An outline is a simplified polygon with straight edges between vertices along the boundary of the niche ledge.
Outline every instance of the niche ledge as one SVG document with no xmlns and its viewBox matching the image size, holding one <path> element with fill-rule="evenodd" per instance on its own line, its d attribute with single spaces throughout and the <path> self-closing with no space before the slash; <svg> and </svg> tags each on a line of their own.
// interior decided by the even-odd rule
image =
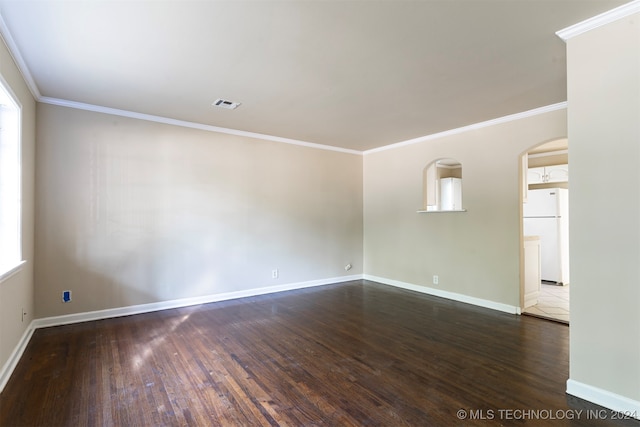
<svg viewBox="0 0 640 427">
<path fill-rule="evenodd" d="M 459 209 L 457 210 L 418 210 L 417 213 L 437 214 L 446 213 L 454 213 L 467 212 L 467 210 L 465 209 Z"/>
</svg>

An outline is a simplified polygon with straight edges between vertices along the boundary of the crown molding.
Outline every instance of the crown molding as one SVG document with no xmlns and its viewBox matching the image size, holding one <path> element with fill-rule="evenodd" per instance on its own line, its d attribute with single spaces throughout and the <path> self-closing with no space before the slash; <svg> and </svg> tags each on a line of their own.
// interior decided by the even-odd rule
<svg viewBox="0 0 640 427">
<path fill-rule="evenodd" d="M 355 150 L 315 143 L 287 138 L 226 128 L 208 125 L 129 111 L 61 99 L 43 96 L 33 78 L 1 14 L 0 15 L 0 37 L 6 46 L 25 82 L 35 100 L 42 103 L 102 113 L 179 126 L 213 132 L 283 143 L 312 148 L 358 155 L 362 155 L 362 151 Z"/>
<path fill-rule="evenodd" d="M 599 27 L 623 18 L 636 13 L 640 12 L 640 0 L 635 0 L 631 2 L 590 18 L 561 30 L 557 31 L 556 35 L 561 38 L 565 42 L 574 37 Z"/>
<path fill-rule="evenodd" d="M 226 128 L 181 120 L 79 102 L 43 96 L 33 78 L 15 43 L 1 14 L 0 15 L 0 35 L 8 49 L 34 98 L 39 102 L 54 105 L 137 119 L 213 132 L 283 143 L 312 148 L 358 155 L 364 155 L 418 143 L 475 130 L 532 116 L 566 108 L 568 103 L 563 102 L 470 125 L 379 147 L 370 150 L 362 151 L 263 134 Z M 579 34 L 571 32 L 570 30 L 593 20 L 598 22 L 597 26 L 623 17 L 640 10 L 640 0 L 636 0 L 632 2 L 556 33 L 564 39 L 565 32 L 569 32 L 571 36 Z M 596 26 L 591 26 L 581 32 L 587 31 Z"/>
<path fill-rule="evenodd" d="M 22 76 L 33 97 L 38 100 L 42 97 L 38 87 L 21 55 L 19 50 L 1 14 L 0 15 L 0 38 L 2 39 Z"/>
<path fill-rule="evenodd" d="M 159 116 L 119 109 L 49 97 L 40 96 L 38 101 L 42 103 L 89 111 L 178 126 L 207 131 L 283 143 L 312 148 L 358 155 L 364 155 L 387 150 L 462 133 L 541 114 L 567 108 L 567 103 L 563 102 L 470 125 L 408 140 L 364 151 L 355 150 L 269 135 L 220 127 Z"/>
<path fill-rule="evenodd" d="M 334 151 L 351 154 L 362 155 L 361 151 L 315 143 L 275 136 L 209 125 L 164 117 L 90 104 L 56 98 L 46 97 L 41 97 L 37 100 L 42 103 L 107 114 L 154 122 L 195 129 L 238 136 L 288 144 L 330 151 Z"/>
<path fill-rule="evenodd" d="M 437 133 L 408 140 L 380 147 L 364 151 L 365 155 L 397 148 L 437 139 L 453 135 L 459 134 L 492 126 L 517 120 L 567 108 L 567 101 L 530 110 L 486 121 L 466 126 Z"/>
</svg>

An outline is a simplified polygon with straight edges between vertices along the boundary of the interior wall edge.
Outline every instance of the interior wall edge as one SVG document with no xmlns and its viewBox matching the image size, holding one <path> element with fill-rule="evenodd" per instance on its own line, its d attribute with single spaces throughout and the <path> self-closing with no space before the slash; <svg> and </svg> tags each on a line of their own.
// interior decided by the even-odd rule
<svg viewBox="0 0 640 427">
<path fill-rule="evenodd" d="M 36 328 L 34 319 L 24 331 L 19 341 L 8 359 L 0 370 L 0 393 L 2 392 L 11 375 L 15 369 L 23 354 Z"/>
<path fill-rule="evenodd" d="M 557 36 L 566 42 L 571 39 L 584 33 L 632 15 L 640 11 L 640 1 L 635 0 L 612 9 L 560 30 L 556 32 Z"/>
<path fill-rule="evenodd" d="M 39 89 L 28 68 L 6 24 L 2 15 L 0 13 L 0 39 L 7 48 L 8 51 L 23 79 L 34 99 L 38 100 L 41 96 Z"/>
<path fill-rule="evenodd" d="M 570 378 L 567 381 L 567 386 L 566 393 L 573 396 L 583 399 L 612 410 L 618 413 L 621 418 L 634 418 L 640 420 L 640 402 L 603 389 L 579 382 Z"/>
</svg>

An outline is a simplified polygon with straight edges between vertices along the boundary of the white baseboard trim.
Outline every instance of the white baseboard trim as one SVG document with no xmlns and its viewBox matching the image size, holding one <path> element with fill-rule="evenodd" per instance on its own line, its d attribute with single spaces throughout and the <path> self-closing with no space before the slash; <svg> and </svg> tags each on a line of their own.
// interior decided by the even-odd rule
<svg viewBox="0 0 640 427">
<path fill-rule="evenodd" d="M 362 280 L 362 275 L 345 276 L 272 286 L 255 288 L 245 290 L 172 300 L 95 311 L 50 317 L 34 320 L 34 328 L 38 328 L 56 326 L 131 315 L 209 303 L 229 300 L 285 291 L 332 284 L 354 280 Z"/>
<path fill-rule="evenodd" d="M 17 346 L 16 346 L 8 359 L 5 363 L 0 371 L 0 391 L 1 393 L 10 377 L 22 356 L 35 330 L 34 324 L 33 320 L 24 332 L 19 341 Z"/>
<path fill-rule="evenodd" d="M 478 298 L 466 295 L 409 283 L 366 274 L 363 275 L 364 279 L 418 292 L 478 306 L 512 314 L 520 314 L 520 309 L 519 307 Z"/>
<path fill-rule="evenodd" d="M 239 291 L 166 301 L 80 313 L 42 318 L 33 320 L 23 334 L 18 344 L 0 371 L 0 391 L 1 393 L 16 367 L 24 352 L 35 330 L 39 328 L 56 326 L 131 315 L 209 303 L 286 291 L 333 284 L 355 280 L 360 280 L 364 277 L 360 274 L 308 281 L 256 288 Z"/>
<path fill-rule="evenodd" d="M 632 417 L 636 419 L 640 420 L 640 402 L 605 390 L 570 379 L 568 379 L 566 393 L 585 400 L 617 412 L 622 416 Z"/>
</svg>

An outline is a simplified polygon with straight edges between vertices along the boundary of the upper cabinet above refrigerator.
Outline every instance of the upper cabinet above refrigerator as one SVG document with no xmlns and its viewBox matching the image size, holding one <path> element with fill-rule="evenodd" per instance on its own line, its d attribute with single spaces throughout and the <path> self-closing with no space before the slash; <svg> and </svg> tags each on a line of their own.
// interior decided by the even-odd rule
<svg viewBox="0 0 640 427">
<path fill-rule="evenodd" d="M 527 175 L 527 184 L 533 184 L 560 183 L 569 181 L 569 164 L 561 164 L 563 165 L 558 165 L 542 167 L 529 168 Z"/>
</svg>

